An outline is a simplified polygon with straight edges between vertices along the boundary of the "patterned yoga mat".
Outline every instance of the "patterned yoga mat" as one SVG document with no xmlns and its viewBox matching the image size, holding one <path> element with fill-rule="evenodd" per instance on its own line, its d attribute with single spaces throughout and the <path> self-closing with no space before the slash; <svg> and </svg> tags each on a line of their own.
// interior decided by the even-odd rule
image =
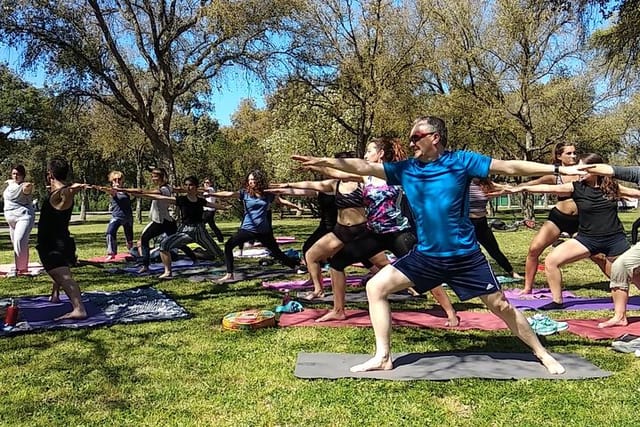
<svg viewBox="0 0 640 427">
<path fill-rule="evenodd" d="M 34 331 L 60 329 L 76 329 L 111 325 L 121 323 L 132 323 L 189 318 L 189 313 L 175 301 L 160 291 L 150 286 L 119 291 L 107 292 L 96 291 L 84 292 L 81 296 L 88 314 L 87 318 L 82 320 L 70 320 L 54 321 L 55 318 L 71 311 L 71 305 L 67 297 L 61 293 L 61 303 L 50 303 L 47 296 L 39 296 L 21 297 L 17 299 L 19 314 L 18 322 L 13 330 L 7 331 L 0 330 L 0 336 L 5 336 Z M 8 301 L 3 299 L 5 306 Z"/>
</svg>

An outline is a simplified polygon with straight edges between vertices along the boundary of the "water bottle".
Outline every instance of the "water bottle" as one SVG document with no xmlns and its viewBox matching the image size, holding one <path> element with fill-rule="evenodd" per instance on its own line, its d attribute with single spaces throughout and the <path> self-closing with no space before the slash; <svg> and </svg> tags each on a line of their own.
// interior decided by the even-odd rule
<svg viewBox="0 0 640 427">
<path fill-rule="evenodd" d="M 10 326 L 12 327 L 16 325 L 18 317 L 18 307 L 15 303 L 14 299 L 11 299 L 11 301 L 10 305 L 7 309 L 4 324 L 5 322 L 5 326 Z"/>
<path fill-rule="evenodd" d="M 290 293 L 288 289 L 285 289 L 284 292 L 282 300 L 282 304 L 283 306 L 287 304 L 291 301 L 291 298 Z"/>
</svg>

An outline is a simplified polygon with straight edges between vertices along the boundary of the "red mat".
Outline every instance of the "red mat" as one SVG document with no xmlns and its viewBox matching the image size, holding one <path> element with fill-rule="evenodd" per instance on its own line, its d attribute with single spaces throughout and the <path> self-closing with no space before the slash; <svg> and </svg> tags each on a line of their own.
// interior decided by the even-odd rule
<svg viewBox="0 0 640 427">
<path fill-rule="evenodd" d="M 598 323 L 608 320 L 607 318 L 597 319 L 579 319 L 565 320 L 569 325 L 568 331 L 585 338 L 588 338 L 596 340 L 601 339 L 612 339 L 617 338 L 627 333 L 640 336 L 640 317 L 628 317 L 629 326 L 619 326 L 607 328 L 598 328 Z"/>
<path fill-rule="evenodd" d="M 459 312 L 460 325 L 454 328 L 444 326 L 447 319 L 445 313 L 439 310 L 417 312 L 413 311 L 404 311 L 392 312 L 392 325 L 397 326 L 402 326 L 424 328 L 436 328 L 462 330 L 478 329 L 485 330 L 493 330 L 506 329 L 505 323 L 492 313 L 478 312 Z M 282 315 L 279 320 L 279 325 L 283 327 L 298 326 L 313 326 L 342 327 L 347 326 L 370 327 L 371 323 L 368 311 L 364 310 L 346 310 L 347 319 L 342 321 L 315 322 L 315 320 L 329 311 L 325 309 L 312 309 L 306 308 L 302 312 Z"/>
<path fill-rule="evenodd" d="M 446 319 L 445 313 L 437 310 L 416 312 L 412 311 L 406 311 L 392 312 L 392 326 L 462 330 L 483 330 L 487 331 L 507 329 L 506 324 L 491 312 L 457 312 L 461 323 L 454 328 L 444 326 Z M 364 310 L 346 310 L 347 319 L 340 321 L 316 322 L 314 321 L 329 311 L 325 309 L 312 309 L 306 308 L 302 312 L 282 315 L 279 320 L 279 326 L 284 327 L 306 327 L 310 326 L 337 327 L 353 326 L 358 327 L 371 327 L 368 311 Z M 628 333 L 640 336 L 640 317 L 629 317 L 629 326 L 600 329 L 597 324 L 607 319 L 575 319 L 565 320 L 569 325 L 568 331 L 582 337 L 596 340 L 601 339 L 613 339 Z"/>
<path fill-rule="evenodd" d="M 106 263 L 121 262 L 133 260 L 133 256 L 131 254 L 127 253 L 120 253 L 115 255 L 113 259 L 107 260 L 107 256 L 106 255 L 102 256 L 99 256 L 88 259 L 87 261 L 95 263 Z"/>
</svg>

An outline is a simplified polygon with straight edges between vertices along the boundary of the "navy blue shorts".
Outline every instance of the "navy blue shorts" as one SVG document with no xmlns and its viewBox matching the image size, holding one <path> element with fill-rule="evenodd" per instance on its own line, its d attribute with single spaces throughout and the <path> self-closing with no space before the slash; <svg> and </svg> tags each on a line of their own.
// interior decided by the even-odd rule
<svg viewBox="0 0 640 427">
<path fill-rule="evenodd" d="M 625 252 L 630 248 L 630 244 L 628 242 L 624 233 L 617 233 L 607 236 L 584 236 L 579 233 L 574 237 L 577 241 L 587 248 L 591 255 L 602 253 L 606 256 L 611 257 L 618 256 Z"/>
<path fill-rule="evenodd" d="M 445 283 L 453 290 L 461 301 L 484 295 L 492 294 L 500 290 L 500 285 L 486 258 L 480 249 L 468 255 L 447 257 L 446 258 L 432 257 L 418 251 L 414 248 L 410 253 L 394 262 L 393 266 L 407 276 L 413 283 L 414 288 L 419 292 L 423 293 Z"/>
</svg>

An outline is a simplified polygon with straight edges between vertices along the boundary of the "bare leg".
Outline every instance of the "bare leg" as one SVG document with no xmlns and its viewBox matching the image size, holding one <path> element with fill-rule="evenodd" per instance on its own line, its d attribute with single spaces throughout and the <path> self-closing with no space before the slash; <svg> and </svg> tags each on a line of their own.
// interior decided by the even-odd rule
<svg viewBox="0 0 640 427">
<path fill-rule="evenodd" d="M 72 276 L 69 267 L 63 266 L 65 267 L 59 267 L 49 271 L 48 273 L 57 285 L 62 288 L 67 295 L 72 305 L 72 311 L 55 319 L 56 320 L 73 319 L 83 319 L 87 317 L 87 313 L 81 298 L 81 294 L 79 285 L 75 281 Z"/>
<path fill-rule="evenodd" d="M 345 290 L 346 286 L 346 274 L 342 271 L 331 269 L 330 272 L 333 295 L 333 306 L 332 310 L 314 321 L 318 322 L 322 322 L 336 320 L 346 320 L 345 307 L 345 298 L 346 294 Z"/>
<path fill-rule="evenodd" d="M 314 286 L 314 290 L 304 298 L 308 300 L 324 296 L 321 267 L 320 262 L 329 258 L 339 251 L 344 245 L 333 233 L 328 233 L 322 237 L 309 248 L 305 255 L 305 260 L 309 274 Z"/>
<path fill-rule="evenodd" d="M 389 304 L 387 297 L 390 294 L 409 287 L 411 283 L 405 275 L 390 264 L 384 268 L 369 281 L 367 285 L 367 294 L 369 302 L 369 311 L 372 324 L 375 335 L 376 347 L 375 356 L 362 364 L 354 366 L 349 369 L 353 372 L 359 372 L 375 370 L 389 370 L 393 368 L 390 351 L 391 316 Z"/>
<path fill-rule="evenodd" d="M 604 322 L 599 323 L 598 326 L 600 328 L 606 328 L 614 326 L 628 326 L 628 321 L 626 315 L 628 299 L 628 289 L 616 288 L 612 288 L 611 290 L 614 307 L 614 316 L 610 319 Z"/>
<path fill-rule="evenodd" d="M 49 301 L 53 303 L 59 303 L 60 301 L 59 295 L 60 289 L 60 285 L 54 281 L 52 283 L 52 291 L 50 296 Z"/>
<path fill-rule="evenodd" d="M 528 294 L 532 293 L 538 266 L 539 258 L 544 250 L 557 240 L 560 234 L 560 230 L 552 221 L 546 221 L 538 232 L 534 237 L 529 247 L 525 263 L 525 268 L 524 287 L 521 292 L 521 294 Z"/>
<path fill-rule="evenodd" d="M 215 280 L 216 283 L 223 283 L 227 281 L 234 280 L 234 274 L 232 273 L 226 273 L 225 275 L 220 278 Z"/>
<path fill-rule="evenodd" d="M 521 312 L 511 305 L 506 299 L 501 291 L 479 297 L 491 311 L 504 321 L 512 332 L 527 345 L 531 348 L 534 354 L 548 370 L 552 374 L 561 374 L 565 372 L 565 368 L 551 356 L 542 345 L 526 319 Z"/>
<path fill-rule="evenodd" d="M 455 327 L 459 325 L 459 319 L 455 310 L 447 294 L 442 286 L 438 286 L 430 291 L 438 303 L 440 305 L 447 315 L 448 319 L 444 326 Z"/>
<path fill-rule="evenodd" d="M 160 251 L 160 255 L 164 268 L 164 273 L 159 276 L 159 278 L 168 278 L 172 276 L 171 261 L 171 257 L 170 252 L 166 251 Z"/>
<path fill-rule="evenodd" d="M 569 239 L 552 250 L 545 260 L 545 269 L 548 283 L 552 296 L 553 302 L 559 304 L 563 304 L 562 289 L 562 274 L 560 268 L 562 266 L 588 257 L 591 255 L 585 246 L 584 246 L 575 239 Z"/>
</svg>

